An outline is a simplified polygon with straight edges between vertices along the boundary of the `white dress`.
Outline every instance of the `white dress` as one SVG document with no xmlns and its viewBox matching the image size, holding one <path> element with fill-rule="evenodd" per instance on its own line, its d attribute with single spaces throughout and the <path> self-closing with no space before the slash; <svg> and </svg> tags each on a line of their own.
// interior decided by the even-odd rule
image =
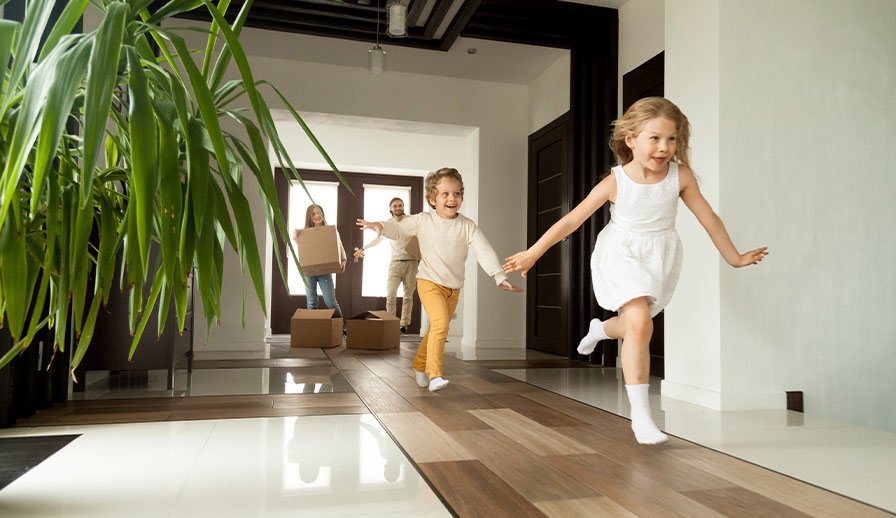
<svg viewBox="0 0 896 518">
<path fill-rule="evenodd" d="M 610 207 L 611 221 L 598 235 L 591 260 L 593 288 L 598 303 L 607 310 L 616 311 L 626 303 L 636 298 L 647 296 L 651 316 L 657 315 L 670 301 L 680 274 L 683 251 L 675 225 L 679 196 L 679 185 L 678 163 L 671 162 L 665 179 L 655 184 L 639 184 L 630 179 L 620 165 L 612 169 L 617 185 L 616 202 Z"/>
</svg>

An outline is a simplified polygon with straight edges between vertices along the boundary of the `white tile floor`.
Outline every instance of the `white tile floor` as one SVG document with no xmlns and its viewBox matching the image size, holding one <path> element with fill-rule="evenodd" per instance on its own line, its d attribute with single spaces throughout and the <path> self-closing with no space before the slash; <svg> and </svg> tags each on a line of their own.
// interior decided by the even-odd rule
<svg viewBox="0 0 896 518">
<path fill-rule="evenodd" d="M 661 396 L 659 392 L 660 380 L 652 377 L 650 399 L 655 421 L 661 429 L 676 436 L 892 512 L 896 512 L 896 433 L 844 424 L 785 410 L 769 410 L 721 412 Z M 508 369 L 495 371 L 628 418 L 630 410 L 620 369 Z"/>
<path fill-rule="evenodd" d="M 80 437 L 0 491 L 0 517 L 207 517 L 272 517 L 291 516 L 314 517 L 451 517 L 446 508 L 371 414 L 362 415 L 240 419 L 61 427 L 42 427 L 0 430 L 0 437 L 81 433 Z"/>
</svg>

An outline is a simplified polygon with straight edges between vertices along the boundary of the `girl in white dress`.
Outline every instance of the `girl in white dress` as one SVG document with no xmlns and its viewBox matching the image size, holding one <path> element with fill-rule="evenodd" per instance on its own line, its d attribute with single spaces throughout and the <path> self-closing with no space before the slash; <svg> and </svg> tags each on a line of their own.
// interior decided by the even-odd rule
<svg viewBox="0 0 896 518">
<path fill-rule="evenodd" d="M 622 367 L 631 406 L 632 428 L 640 444 L 659 444 L 668 438 L 658 429 L 652 419 L 648 402 L 649 344 L 653 329 L 652 320 L 670 301 L 681 270 L 682 248 L 675 226 L 679 196 L 697 218 L 726 262 L 736 268 L 759 263 L 767 254 L 766 246 L 740 254 L 732 242 L 721 220 L 701 194 L 695 177 L 688 164 L 690 125 L 685 115 L 671 102 L 659 96 L 638 100 L 614 124 L 610 144 L 618 163 L 581 203 L 546 231 L 531 248 L 507 258 L 504 267 L 505 272 L 521 270 L 523 276 L 549 248 L 577 229 L 582 223 L 609 200 L 611 221 L 598 235 L 591 261 L 593 287 L 598 303 L 607 310 L 618 311 L 619 315 L 603 321 L 593 318 L 577 349 L 580 354 L 590 354 L 601 339 L 622 339 Z"/>
</svg>

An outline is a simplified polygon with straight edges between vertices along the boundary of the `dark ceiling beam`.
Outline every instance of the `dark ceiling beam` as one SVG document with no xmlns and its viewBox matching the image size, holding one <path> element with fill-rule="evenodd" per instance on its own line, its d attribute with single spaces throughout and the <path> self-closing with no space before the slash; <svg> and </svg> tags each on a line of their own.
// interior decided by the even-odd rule
<svg viewBox="0 0 896 518">
<path fill-rule="evenodd" d="M 371 26 L 365 31 L 339 29 L 325 25 L 313 25 L 297 23 L 279 16 L 268 16 L 261 13 L 256 13 L 247 20 L 245 26 L 260 29 L 327 37 L 372 43 L 376 40 L 375 28 Z M 413 30 L 409 28 L 407 37 L 401 38 L 390 38 L 380 33 L 380 44 L 390 46 L 397 46 L 430 50 L 440 50 L 438 41 L 425 39 L 420 28 Z M 210 22 L 209 15 L 198 10 L 182 14 L 179 17 Z"/>
<path fill-rule="evenodd" d="M 432 39 L 444 20 L 453 2 L 452 0 L 435 0 L 435 4 L 425 24 L 424 31 L 424 36 L 427 38 Z"/>
<path fill-rule="evenodd" d="M 441 39 L 440 49 L 447 52 L 453 45 L 461 33 L 475 14 L 483 0 L 465 0 L 463 4 L 452 21 Z"/>
<path fill-rule="evenodd" d="M 411 0 L 407 16 L 407 23 L 408 27 L 416 26 L 419 24 L 420 18 L 425 7 L 427 0 Z"/>
</svg>

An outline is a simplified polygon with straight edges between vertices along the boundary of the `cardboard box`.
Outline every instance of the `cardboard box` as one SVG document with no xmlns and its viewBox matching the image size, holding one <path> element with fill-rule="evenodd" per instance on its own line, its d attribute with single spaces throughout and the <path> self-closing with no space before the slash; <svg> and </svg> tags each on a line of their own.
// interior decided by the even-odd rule
<svg viewBox="0 0 896 518">
<path fill-rule="evenodd" d="M 388 312 L 374 310 L 364 312 L 346 321 L 347 334 L 346 347 L 350 349 L 387 349 L 399 347 L 400 333 L 399 326 L 400 320 Z"/>
<path fill-rule="evenodd" d="M 338 346 L 342 344 L 343 333 L 342 318 L 334 309 L 321 309 L 315 310 L 297 309 L 291 320 L 291 347 L 325 348 Z"/>
<path fill-rule="evenodd" d="M 315 276 L 343 272 L 346 264 L 346 253 L 337 230 L 335 226 L 330 225 L 319 227 L 301 229 L 294 238 L 296 243 L 299 263 L 305 276 Z"/>
<path fill-rule="evenodd" d="M 410 239 L 405 247 L 405 251 L 414 258 L 419 262 L 422 258 L 421 252 L 419 246 L 419 242 L 416 236 L 415 236 Z"/>
</svg>

